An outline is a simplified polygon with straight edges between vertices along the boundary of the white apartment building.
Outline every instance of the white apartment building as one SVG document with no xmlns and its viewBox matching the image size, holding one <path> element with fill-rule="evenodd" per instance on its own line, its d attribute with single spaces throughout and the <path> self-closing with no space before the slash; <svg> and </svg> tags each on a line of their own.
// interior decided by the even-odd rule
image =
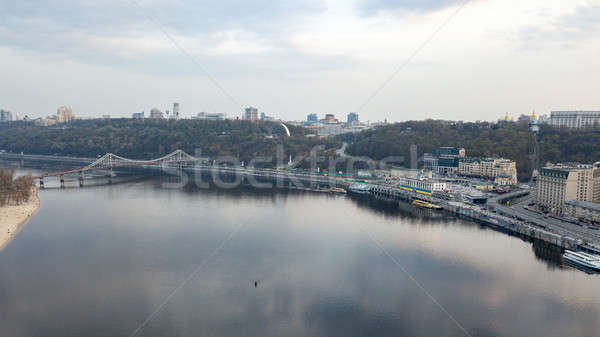
<svg viewBox="0 0 600 337">
<path fill-rule="evenodd" d="M 501 185 L 509 184 L 510 185 L 516 185 L 518 182 L 517 177 L 516 162 L 508 159 L 500 158 L 465 158 L 460 160 L 458 168 L 458 174 L 466 176 L 477 177 L 488 179 L 494 179 Z"/>
<path fill-rule="evenodd" d="M 587 202 L 599 201 L 596 197 L 600 191 L 598 191 L 600 178 L 598 172 L 598 168 L 591 165 L 583 165 L 575 164 L 569 165 L 559 164 L 541 168 L 539 173 L 537 185 L 537 204 L 540 209 L 549 211 L 555 214 L 563 214 L 565 211 L 565 205 L 566 201 L 570 200 L 589 201 Z"/>
<path fill-rule="evenodd" d="M 549 124 L 555 126 L 559 127 L 576 128 L 581 128 L 595 126 L 600 126 L 600 111 L 552 111 L 551 114 Z"/>
<path fill-rule="evenodd" d="M 57 109 L 56 120 L 57 123 L 67 123 L 74 119 L 73 113 L 71 108 L 66 106 L 62 106 Z"/>
<path fill-rule="evenodd" d="M 244 120 L 257 121 L 261 120 L 260 119 L 258 111 L 258 109 L 254 107 L 249 107 L 245 109 L 243 117 Z"/>
</svg>

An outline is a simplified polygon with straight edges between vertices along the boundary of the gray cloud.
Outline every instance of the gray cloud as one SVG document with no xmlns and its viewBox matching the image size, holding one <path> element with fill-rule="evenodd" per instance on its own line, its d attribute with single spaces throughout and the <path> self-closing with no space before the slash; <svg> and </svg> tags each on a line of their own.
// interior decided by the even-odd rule
<svg viewBox="0 0 600 337">
<path fill-rule="evenodd" d="M 452 5 L 458 2 L 457 0 L 363 0 L 359 6 L 362 15 L 373 15 L 383 11 L 395 11 L 400 10 L 407 11 L 428 12 L 438 10 Z"/>
<path fill-rule="evenodd" d="M 179 0 L 157 2 L 150 0 L 122 1 L 112 0 L 99 2 L 84 1 L 51 0 L 47 1 L 19 1 L 0 4 L 0 45 L 47 53 L 55 53 L 92 63 L 128 66 L 159 62 L 176 51 L 171 44 L 162 33 L 161 28 L 177 37 L 186 48 L 209 51 L 215 48 L 223 49 L 222 44 L 232 40 L 240 54 L 259 52 L 264 49 L 287 48 L 284 41 L 286 32 L 294 28 L 292 24 L 311 14 L 319 13 L 325 8 L 320 0 L 281 1 L 273 2 L 267 0 L 247 1 L 228 0 L 220 1 L 201 1 Z M 237 32 L 234 37 L 222 32 Z M 142 62 L 132 55 L 144 57 Z M 189 40 L 191 46 L 185 45 L 185 40 Z"/>
<path fill-rule="evenodd" d="M 578 6 L 573 13 L 561 16 L 550 22 L 550 27 L 544 29 L 536 26 L 526 26 L 518 30 L 518 36 L 520 43 L 520 49 L 525 50 L 533 50 L 540 49 L 553 44 L 559 44 L 566 48 L 572 48 L 578 45 L 574 42 L 584 39 L 599 37 L 596 33 L 600 32 L 600 5 L 596 4 L 586 5 Z"/>
<path fill-rule="evenodd" d="M 84 31 L 95 31 L 112 30 L 132 25 L 141 20 L 145 21 L 148 14 L 154 16 L 164 25 L 182 32 L 206 32 L 243 27 L 248 30 L 260 30 L 273 24 L 278 24 L 292 18 L 321 11 L 325 8 L 320 0 L 306 0 L 294 1 L 288 0 L 273 2 L 266 0 L 244 1 L 234 0 L 212 1 L 201 1 L 179 0 L 157 2 L 140 0 L 124 1 L 109 0 L 100 2 L 59 0 L 39 1 L 24 0 L 4 4 L 0 15 L 4 25 L 19 24 L 52 23 L 51 29 L 62 27 Z"/>
</svg>

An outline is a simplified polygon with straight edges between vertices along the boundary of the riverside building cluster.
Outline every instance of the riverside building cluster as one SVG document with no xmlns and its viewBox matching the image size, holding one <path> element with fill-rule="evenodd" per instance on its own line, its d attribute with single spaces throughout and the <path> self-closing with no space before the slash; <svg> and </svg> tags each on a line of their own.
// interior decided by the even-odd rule
<svg viewBox="0 0 600 337">
<path fill-rule="evenodd" d="M 596 216 L 600 216 L 600 209 L 597 207 L 590 207 L 600 203 L 600 162 L 591 165 L 575 164 L 555 164 L 546 166 L 541 169 L 537 181 L 537 193 L 536 204 L 540 210 L 549 212 L 556 215 L 564 215 L 579 218 L 581 214 L 587 214 L 596 212 Z"/>
<path fill-rule="evenodd" d="M 509 186 L 518 184 L 516 162 L 505 158 L 489 158 L 467 157 L 465 148 L 445 147 L 441 147 L 433 152 L 424 154 L 424 164 L 425 168 L 439 175 L 472 177 L 487 180 L 493 180 L 495 185 L 500 186 Z"/>
</svg>

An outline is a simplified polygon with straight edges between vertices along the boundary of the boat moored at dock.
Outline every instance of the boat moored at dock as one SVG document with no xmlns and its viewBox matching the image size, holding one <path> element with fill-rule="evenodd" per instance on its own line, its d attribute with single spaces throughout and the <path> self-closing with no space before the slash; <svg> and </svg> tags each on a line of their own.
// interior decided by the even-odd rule
<svg viewBox="0 0 600 337">
<path fill-rule="evenodd" d="M 422 208 L 431 209 L 441 210 L 443 208 L 439 205 L 435 204 L 425 201 L 417 199 L 412 202 L 412 205 Z"/>
<path fill-rule="evenodd" d="M 368 194 L 370 193 L 371 185 L 367 184 L 360 184 L 356 183 L 358 184 L 353 184 L 349 186 L 348 191 L 348 192 L 356 194 L 361 194 L 363 195 Z"/>
<path fill-rule="evenodd" d="M 596 271 L 600 271 L 600 256 L 581 252 L 578 252 L 567 250 L 566 249 L 563 255 L 563 259 L 568 262 L 575 265 L 575 266 L 582 267 Z"/>
</svg>

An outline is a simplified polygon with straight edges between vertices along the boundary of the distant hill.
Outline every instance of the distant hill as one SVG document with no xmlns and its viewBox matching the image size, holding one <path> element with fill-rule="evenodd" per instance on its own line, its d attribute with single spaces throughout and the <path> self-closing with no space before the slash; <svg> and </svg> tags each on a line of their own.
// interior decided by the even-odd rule
<svg viewBox="0 0 600 337">
<path fill-rule="evenodd" d="M 70 156 L 93 157 L 110 152 L 130 158 L 144 159 L 155 158 L 180 148 L 193 155 L 196 149 L 200 149 L 203 156 L 233 156 L 246 162 L 259 156 L 275 156 L 277 144 L 282 145 L 286 156 L 308 156 L 313 146 L 322 145 L 328 150 L 339 149 L 344 141 L 349 143 L 346 153 L 353 156 L 365 156 L 377 160 L 390 156 L 403 156 L 409 159 L 410 145 L 416 145 L 419 156 L 441 146 L 457 146 L 466 148 L 468 156 L 500 156 L 517 161 L 519 179 L 525 181 L 529 179 L 533 163 L 533 137 L 526 124 L 512 123 L 503 124 L 446 122 L 433 120 L 404 122 L 382 126 L 356 134 L 347 134 L 332 138 L 305 138 L 307 130 L 300 127 L 290 127 L 292 137 L 287 137 L 283 128 L 277 123 L 270 122 L 186 120 L 175 121 L 148 119 L 119 119 L 101 120 L 79 120 L 59 127 L 46 127 L 36 126 L 32 123 L 0 123 L 0 149 L 31 154 L 53 154 Z M 586 163 L 600 162 L 600 132 L 592 130 L 559 130 L 543 125 L 541 130 L 540 163 L 572 161 Z M 346 166 L 341 161 L 335 170 L 343 170 Z M 302 166 L 309 167 L 309 163 L 305 162 Z M 333 155 L 333 150 L 326 155 Z"/>
<path fill-rule="evenodd" d="M 465 147 L 468 156 L 499 156 L 511 159 L 516 161 L 520 181 L 525 181 L 530 178 L 533 162 L 533 137 L 526 124 L 518 123 L 506 123 L 501 125 L 484 122 L 480 123 L 457 123 L 433 120 L 424 121 L 410 121 L 383 126 L 354 135 L 345 135 L 345 140 L 352 143 L 347 150 L 348 154 L 356 156 L 369 156 L 378 160 L 388 156 L 404 156 L 408 159 L 411 144 L 417 145 L 419 156 L 441 146 L 448 146 Z M 585 163 L 592 163 L 600 160 L 600 130 L 561 130 L 546 126 L 541 127 L 540 163 L 571 161 Z"/>
<path fill-rule="evenodd" d="M 307 155 L 313 146 L 322 145 L 329 149 L 341 147 L 341 141 L 336 139 L 305 138 L 305 129 L 297 127 L 290 126 L 292 137 L 287 137 L 283 128 L 278 123 L 225 120 L 221 121 L 193 120 L 115 119 L 105 120 L 77 120 L 57 127 L 43 127 L 23 122 L 0 125 L 0 148 L 12 152 L 24 152 L 30 154 L 52 154 L 69 156 L 94 157 L 110 152 L 133 159 L 144 159 L 155 158 L 180 148 L 193 155 L 196 149 L 200 149 L 202 156 L 232 156 L 244 161 L 260 156 L 274 156 L 277 144 L 281 144 L 287 156 Z"/>
</svg>

